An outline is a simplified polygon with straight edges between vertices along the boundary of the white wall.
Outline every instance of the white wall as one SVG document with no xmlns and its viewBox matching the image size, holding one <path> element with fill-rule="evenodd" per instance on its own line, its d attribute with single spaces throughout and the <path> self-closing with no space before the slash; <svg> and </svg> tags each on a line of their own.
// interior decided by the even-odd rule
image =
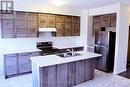
<svg viewBox="0 0 130 87">
<path fill-rule="evenodd" d="M 122 4 L 118 3 L 118 4 L 107 6 L 102 7 L 93 9 L 89 9 L 89 16 L 92 16 L 106 14 L 113 13 L 117 13 L 117 20 L 116 27 L 117 25 L 116 30 L 116 45 L 115 56 L 114 71 L 113 73 L 116 74 L 120 73 L 126 70 L 127 55 L 128 41 L 128 8 L 126 4 Z"/>
<path fill-rule="evenodd" d="M 76 10 L 71 8 L 70 10 L 70 8 L 66 9 L 68 8 L 63 6 L 65 5 L 61 6 L 56 6 L 52 4 L 48 3 L 48 1 L 46 0 L 36 1 L 38 0 L 15 0 L 14 4 L 15 2 L 15 10 L 24 11 L 38 12 L 49 13 L 61 14 L 74 15 L 80 16 L 80 10 Z"/>
<path fill-rule="evenodd" d="M 117 36 L 116 41 L 116 48 L 115 53 L 116 51 L 115 55 L 115 59 L 114 74 L 122 73 L 120 72 L 126 71 L 127 57 L 128 43 L 128 39 L 129 27 L 128 29 L 129 23 L 128 25 L 129 19 L 128 21 L 129 17 L 129 13 L 128 6 L 125 4 L 120 4 L 119 11 L 118 9 L 117 16 L 117 26 L 116 30 L 117 28 L 116 33 Z"/>
<path fill-rule="evenodd" d="M 84 50 L 87 51 L 87 40 L 88 26 L 88 10 L 85 10 L 81 12 L 81 39 L 76 42 L 82 42 L 84 45 Z"/>
</svg>

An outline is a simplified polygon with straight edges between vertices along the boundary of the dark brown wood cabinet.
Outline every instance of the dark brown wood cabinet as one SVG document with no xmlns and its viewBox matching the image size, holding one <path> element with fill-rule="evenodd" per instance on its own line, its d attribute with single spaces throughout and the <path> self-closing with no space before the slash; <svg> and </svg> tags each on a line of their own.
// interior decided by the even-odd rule
<svg viewBox="0 0 130 87">
<path fill-rule="evenodd" d="M 101 27 L 109 27 L 110 25 L 110 16 L 108 15 L 104 15 L 100 17 L 101 19 Z"/>
<path fill-rule="evenodd" d="M 111 27 L 115 27 L 116 25 L 116 14 L 111 14 L 110 19 L 110 25 Z"/>
<path fill-rule="evenodd" d="M 94 78 L 94 70 L 95 66 L 94 62 L 94 58 L 90 58 L 92 59 L 88 59 L 76 61 L 60 64 L 49 66 L 41 67 L 39 68 L 39 72 L 36 73 L 35 74 L 35 70 L 31 73 L 35 76 L 33 79 L 33 85 L 38 86 L 37 82 L 39 81 L 40 87 L 71 87 L 80 83 L 85 82 Z M 34 78 L 38 75 L 37 74 L 41 77 L 39 78 Z"/>
<path fill-rule="evenodd" d="M 38 37 L 39 33 L 38 35 L 38 28 L 48 28 L 46 27 L 56 28 L 57 30 L 57 32 L 53 32 L 52 35 L 52 36 L 56 37 L 73 36 L 79 36 L 80 34 L 80 17 L 78 16 L 76 16 L 63 15 L 53 14 L 41 13 L 29 12 L 19 11 L 15 11 L 14 14 L 1 14 L 1 19 L 0 17 L 1 23 L 1 37 L 4 38 L 25 38 Z M 111 17 L 112 19 L 114 18 L 112 17 Z M 113 19 L 112 21 L 114 22 Z M 113 25 L 112 23 L 111 25 Z"/>
<path fill-rule="evenodd" d="M 27 14 L 28 18 L 27 22 L 28 24 L 27 23 L 28 27 L 27 25 L 28 28 L 28 37 L 37 37 L 38 35 L 38 14 L 36 13 L 29 13 Z"/>
<path fill-rule="evenodd" d="M 1 19 L 1 37 L 4 38 L 14 38 L 15 36 L 15 32 L 14 23 L 14 19 Z"/>
<path fill-rule="evenodd" d="M 38 22 L 39 28 L 47 28 L 49 26 L 47 25 L 48 19 L 48 15 L 46 14 L 39 14 L 38 18 Z"/>
<path fill-rule="evenodd" d="M 109 14 L 96 16 L 93 17 L 93 30 L 100 30 L 102 26 L 103 27 L 116 27 L 116 13 L 112 13 L 114 14 Z"/>
<path fill-rule="evenodd" d="M 56 30 L 57 28 L 56 36 L 64 36 L 64 16 L 60 15 L 56 16 Z"/>
<path fill-rule="evenodd" d="M 40 13 L 38 17 L 38 22 L 39 28 L 47 28 L 48 27 L 55 28 L 55 24 L 56 26 L 55 21 L 55 15 L 51 14 L 44 14 Z"/>
<path fill-rule="evenodd" d="M 65 20 L 64 31 L 64 36 L 71 36 L 72 30 L 72 16 L 65 16 Z"/>
<path fill-rule="evenodd" d="M 27 30 L 28 32 L 27 23 L 27 13 L 25 12 L 16 12 L 15 22 L 16 36 L 18 38 L 28 37 L 27 36 Z"/>
<path fill-rule="evenodd" d="M 48 14 L 48 23 L 47 21 L 48 25 L 47 23 L 48 27 L 55 28 L 56 24 L 55 26 L 55 15 L 51 14 Z"/>
<path fill-rule="evenodd" d="M 80 17 L 74 16 L 72 18 L 72 36 L 80 36 Z"/>
</svg>

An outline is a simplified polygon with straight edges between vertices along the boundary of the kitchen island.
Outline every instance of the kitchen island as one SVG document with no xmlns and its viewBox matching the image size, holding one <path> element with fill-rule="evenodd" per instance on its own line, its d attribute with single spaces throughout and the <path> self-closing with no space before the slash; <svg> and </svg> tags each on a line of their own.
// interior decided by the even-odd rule
<svg viewBox="0 0 130 87">
<path fill-rule="evenodd" d="M 70 87 L 74 85 L 79 84 L 86 81 L 90 80 L 94 78 L 94 70 L 95 66 L 94 62 L 94 58 L 101 56 L 102 55 L 90 52 L 78 52 L 83 55 L 81 55 L 70 57 L 63 58 L 59 56 L 55 55 L 42 56 L 32 57 L 31 56 L 32 66 L 32 71 L 33 83 L 33 87 Z"/>
</svg>

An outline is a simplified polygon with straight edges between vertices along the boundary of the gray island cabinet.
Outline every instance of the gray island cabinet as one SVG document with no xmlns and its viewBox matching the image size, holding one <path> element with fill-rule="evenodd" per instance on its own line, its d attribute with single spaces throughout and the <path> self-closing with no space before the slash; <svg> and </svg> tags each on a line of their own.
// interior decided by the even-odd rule
<svg viewBox="0 0 130 87">
<path fill-rule="evenodd" d="M 95 67 L 94 60 L 95 58 L 101 56 L 100 54 L 90 53 L 92 52 L 87 52 L 87 53 L 82 55 L 73 57 L 63 58 L 60 57 L 55 55 L 43 56 L 37 56 L 40 58 L 33 57 L 31 58 L 32 62 L 32 71 L 33 83 L 33 87 L 70 87 L 74 85 L 76 85 L 89 80 L 94 79 L 94 65 Z"/>
</svg>

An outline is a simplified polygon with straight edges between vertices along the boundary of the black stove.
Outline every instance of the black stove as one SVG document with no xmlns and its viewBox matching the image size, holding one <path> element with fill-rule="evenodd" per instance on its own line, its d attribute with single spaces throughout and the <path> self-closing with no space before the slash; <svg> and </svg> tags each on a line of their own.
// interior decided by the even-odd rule
<svg viewBox="0 0 130 87">
<path fill-rule="evenodd" d="M 58 49 L 57 48 L 53 48 L 53 43 L 51 42 L 37 42 L 37 48 L 41 50 L 42 50 L 42 55 L 48 55 L 57 54 L 58 53 Z"/>
</svg>

